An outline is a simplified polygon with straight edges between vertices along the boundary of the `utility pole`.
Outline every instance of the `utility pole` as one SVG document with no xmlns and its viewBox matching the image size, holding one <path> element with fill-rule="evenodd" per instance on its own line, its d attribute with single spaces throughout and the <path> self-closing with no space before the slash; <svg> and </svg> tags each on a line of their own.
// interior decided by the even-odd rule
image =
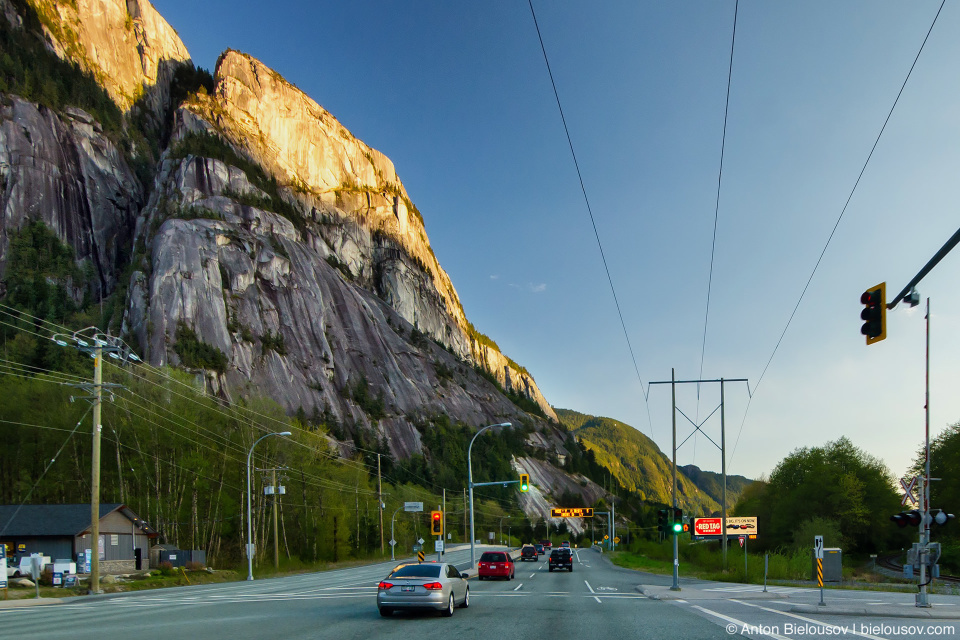
<svg viewBox="0 0 960 640">
<path fill-rule="evenodd" d="M 674 509 L 678 509 L 677 486 L 677 469 L 676 458 L 677 450 L 699 430 L 715 446 L 720 450 L 722 459 L 723 490 L 722 495 L 722 540 L 724 569 L 726 569 L 727 555 L 727 545 L 726 522 L 727 516 L 726 487 L 725 441 L 724 382 L 747 382 L 748 394 L 752 396 L 747 379 L 727 379 L 723 378 L 706 380 L 676 380 L 675 369 L 671 369 L 671 380 L 665 381 L 649 382 L 648 386 L 656 384 L 671 384 L 672 412 L 672 427 L 673 449 L 672 455 L 673 469 L 673 491 L 672 500 Z M 694 422 L 676 407 L 676 384 L 699 384 L 720 382 L 721 388 L 721 401 L 719 406 L 698 424 Z M 719 445 L 700 428 L 717 410 L 721 410 L 721 444 Z M 676 422 L 676 416 L 678 412 L 693 425 L 694 431 L 681 443 L 677 445 Z M 679 561 L 678 546 L 678 535 L 673 532 L 674 558 L 674 578 L 672 590 L 680 590 L 678 574 Z"/>
<path fill-rule="evenodd" d="M 97 339 L 94 350 L 95 362 L 93 391 L 94 389 L 91 473 L 91 575 L 90 592 L 96 594 L 100 593 L 99 523 L 100 475 L 101 433 L 102 429 L 101 418 L 102 392 L 102 361 L 103 351 L 101 343 Z"/>
<path fill-rule="evenodd" d="M 384 539 L 383 516 L 382 486 L 381 465 L 381 454 L 377 452 L 378 468 L 378 505 L 380 528 L 380 539 L 381 555 L 384 556 Z"/>
<path fill-rule="evenodd" d="M 278 532 L 278 503 L 279 489 L 277 485 L 276 470 L 275 468 L 271 469 L 272 477 L 271 481 L 272 483 L 274 492 L 273 497 L 272 513 L 273 525 L 274 557 L 275 570 L 279 570 L 279 555 Z"/>
<path fill-rule="evenodd" d="M 85 383 L 75 385 L 93 394 L 82 398 L 93 402 L 92 413 L 91 497 L 91 574 L 90 593 L 100 593 L 100 559 L 99 554 L 100 544 L 100 480 L 102 415 L 101 411 L 104 387 L 113 388 L 121 387 L 121 384 L 103 383 L 103 356 L 105 352 L 115 359 L 121 362 L 140 360 L 121 339 L 105 334 L 95 327 L 91 326 L 70 335 L 64 334 L 54 334 L 50 340 L 62 347 L 72 347 L 95 358 L 93 385 Z"/>
<path fill-rule="evenodd" d="M 441 539 L 444 545 L 444 549 L 443 554 L 446 551 L 445 546 L 445 541 L 447 536 L 446 531 L 445 520 L 446 516 L 446 512 L 445 487 L 442 490 L 442 507 L 441 511 L 442 515 L 442 528 L 443 534 L 441 535 Z"/>
<path fill-rule="evenodd" d="M 929 436 L 930 418 L 930 300 L 928 296 L 926 314 L 926 340 L 925 405 L 925 459 L 924 482 L 921 488 L 922 511 L 923 515 L 920 527 L 920 540 L 919 555 L 920 567 L 919 592 L 916 597 L 916 607 L 931 608 L 928 598 L 926 572 L 926 562 L 929 556 L 928 550 L 930 535 L 929 513 L 930 509 L 930 440 Z"/>
</svg>

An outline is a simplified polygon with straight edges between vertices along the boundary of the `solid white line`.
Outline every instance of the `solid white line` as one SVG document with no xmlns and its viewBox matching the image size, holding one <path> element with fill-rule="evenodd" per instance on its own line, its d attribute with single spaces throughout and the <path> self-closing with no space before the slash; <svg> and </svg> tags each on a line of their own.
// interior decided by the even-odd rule
<svg viewBox="0 0 960 640">
<path fill-rule="evenodd" d="M 585 579 L 584 582 L 592 594 L 596 592 L 594 590 L 591 586 Z"/>
<path fill-rule="evenodd" d="M 595 596 L 594 599 L 599 603 L 601 603 L 601 600 L 599 598 Z"/>
<path fill-rule="evenodd" d="M 513 591 L 518 591 L 523 585 L 523 583 L 521 583 L 517 585 L 518 586 L 514 588 Z"/>
<path fill-rule="evenodd" d="M 831 625 L 821 620 L 814 619 L 788 612 L 748 603 L 734 599 L 730 599 L 731 602 L 735 602 L 742 605 L 757 608 L 766 611 L 805 621 L 814 625 L 826 627 L 827 626 L 840 626 L 838 625 Z M 880 637 L 857 631 L 851 624 L 847 632 L 852 634 L 875 640 L 887 640 Z"/>
<path fill-rule="evenodd" d="M 721 619 L 727 622 L 735 625 L 740 629 L 752 626 L 747 623 L 742 621 L 708 609 L 698 605 L 692 605 L 692 608 L 694 608 Z M 779 640 L 791 640 L 787 637 L 772 633 L 764 634 Z M 733 633 L 737 633 L 736 629 Z"/>
<path fill-rule="evenodd" d="M 676 602 L 685 603 L 687 603 L 687 601 L 682 599 L 676 599 Z"/>
</svg>

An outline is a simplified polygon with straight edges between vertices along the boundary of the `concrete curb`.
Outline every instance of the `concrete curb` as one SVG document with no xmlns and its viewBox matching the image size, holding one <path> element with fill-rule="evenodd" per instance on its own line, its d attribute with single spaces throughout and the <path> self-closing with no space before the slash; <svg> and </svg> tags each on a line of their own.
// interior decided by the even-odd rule
<svg viewBox="0 0 960 640">
<path fill-rule="evenodd" d="M 787 599 L 789 595 L 773 592 L 707 592 L 691 587 L 685 588 L 681 587 L 681 591 L 672 591 L 667 587 L 643 585 L 637 585 L 636 591 L 652 600 L 684 600 L 688 601 L 725 600 L 756 600 Z"/>
<path fill-rule="evenodd" d="M 65 600 L 60 598 L 22 598 L 24 599 L 6 600 L 0 600 L 0 609 L 23 608 L 28 607 L 61 604 Z"/>
<path fill-rule="evenodd" d="M 960 610 L 948 611 L 935 608 L 926 609 L 913 607 L 900 609 L 896 608 L 883 607 L 839 606 L 797 605 L 790 608 L 789 612 L 810 614 L 852 616 L 878 618 L 909 618 L 955 620 L 960 620 Z"/>
</svg>

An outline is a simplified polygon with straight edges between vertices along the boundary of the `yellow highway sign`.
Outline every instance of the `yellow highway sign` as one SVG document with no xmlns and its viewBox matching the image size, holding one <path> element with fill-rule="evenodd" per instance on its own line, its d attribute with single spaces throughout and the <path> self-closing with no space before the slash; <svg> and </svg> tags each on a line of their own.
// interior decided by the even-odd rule
<svg viewBox="0 0 960 640">
<path fill-rule="evenodd" d="M 564 508 L 551 508 L 551 518 L 592 517 L 593 517 L 593 508 Z"/>
</svg>

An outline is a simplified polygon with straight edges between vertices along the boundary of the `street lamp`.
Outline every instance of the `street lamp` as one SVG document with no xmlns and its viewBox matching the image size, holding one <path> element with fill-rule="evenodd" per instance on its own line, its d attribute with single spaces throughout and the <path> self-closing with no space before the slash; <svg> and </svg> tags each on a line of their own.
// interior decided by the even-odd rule
<svg viewBox="0 0 960 640">
<path fill-rule="evenodd" d="M 511 423 L 507 422 L 485 426 L 478 431 L 471 440 L 468 449 L 468 479 L 470 512 L 470 536 L 471 558 L 471 566 L 476 567 L 475 542 L 475 526 L 473 502 L 473 488 L 471 455 L 473 443 L 478 436 L 488 429 L 496 427 L 511 427 Z"/>
<path fill-rule="evenodd" d="M 396 514 L 402 509 L 404 505 L 400 505 L 395 511 L 391 519 L 391 561 L 395 560 L 394 554 L 395 546 L 396 541 L 394 531 L 394 522 Z"/>
<path fill-rule="evenodd" d="M 273 436 L 292 436 L 290 431 L 267 433 L 254 442 L 249 451 L 247 461 L 247 543 L 246 548 L 248 559 L 248 581 L 254 580 L 252 572 L 253 547 L 252 538 L 252 524 L 251 493 L 251 460 L 254 448 L 259 442 L 268 437 Z"/>
</svg>

